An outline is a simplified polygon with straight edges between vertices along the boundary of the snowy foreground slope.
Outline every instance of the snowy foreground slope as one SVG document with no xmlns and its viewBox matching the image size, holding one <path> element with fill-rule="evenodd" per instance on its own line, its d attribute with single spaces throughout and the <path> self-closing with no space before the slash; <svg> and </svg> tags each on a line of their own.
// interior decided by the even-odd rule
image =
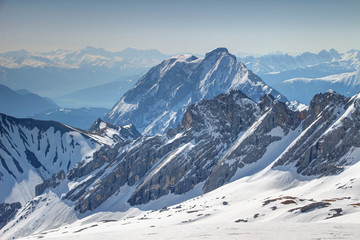
<svg viewBox="0 0 360 240">
<path fill-rule="evenodd" d="M 245 65 L 237 61 L 236 57 L 228 52 L 227 48 L 217 48 L 212 51 L 207 53 L 204 58 L 200 58 L 190 55 L 181 55 L 166 60 L 149 70 L 136 84 L 132 89 L 127 92 L 123 96 L 108 114 L 105 120 L 114 124 L 134 124 L 143 134 L 154 135 L 158 133 L 164 133 L 170 128 L 176 127 L 181 120 L 185 110 L 191 103 L 195 103 L 203 99 L 211 99 L 222 93 L 225 93 L 231 90 L 240 90 L 256 102 L 265 94 L 270 94 L 284 102 L 288 101 L 284 96 L 264 83 L 260 78 L 245 67 Z"/>
<path fill-rule="evenodd" d="M 143 206 L 131 208 L 124 212 L 103 211 L 77 221 L 69 225 L 65 224 L 54 229 L 40 230 L 23 239 L 97 239 L 101 238 L 110 239 L 124 238 L 129 239 L 217 239 L 221 238 L 234 239 L 360 239 L 360 194 L 358 190 L 360 186 L 359 174 L 360 168 L 359 162 L 354 165 L 346 168 L 342 174 L 311 180 L 300 179 L 296 174 L 285 171 L 273 170 L 269 167 L 258 173 L 226 185 L 214 191 L 175 205 L 170 205 L 172 196 L 168 196 L 154 206 L 151 203 Z M 43 204 L 53 201 L 54 196 L 48 196 Z M 352 157 L 360 158 L 359 152 L 353 152 Z M 164 205 L 168 206 L 158 210 L 151 210 Z M 63 212 L 52 212 L 62 216 Z M 16 228 L 9 231 L 17 231 Z"/>
<path fill-rule="evenodd" d="M 255 239 L 270 235 L 276 239 L 288 237 L 289 231 L 299 232 L 298 237 L 320 236 L 324 238 L 334 234 L 340 238 L 356 239 L 358 233 L 360 198 L 359 194 L 360 124 L 360 94 L 348 98 L 331 91 L 314 96 L 309 108 L 301 112 L 291 110 L 287 106 L 270 95 L 265 95 L 255 102 L 240 91 L 232 91 L 209 100 L 203 100 L 188 107 L 181 121 L 176 128 L 168 130 L 166 134 L 140 138 L 130 141 L 110 142 L 93 153 L 92 157 L 81 161 L 63 175 L 58 173 L 36 186 L 37 196 L 15 208 L 14 215 L 1 230 L 2 237 L 6 239 L 30 236 L 50 238 L 96 238 L 100 236 L 116 237 L 127 236 L 135 239 L 147 237 L 157 239 L 192 237 L 197 238 L 215 238 L 235 235 L 248 234 Z M 99 136 L 117 127 L 98 120 L 92 128 Z M 284 236 L 275 230 L 282 226 L 287 232 Z M 312 223 L 310 227 L 304 223 Z"/>
</svg>

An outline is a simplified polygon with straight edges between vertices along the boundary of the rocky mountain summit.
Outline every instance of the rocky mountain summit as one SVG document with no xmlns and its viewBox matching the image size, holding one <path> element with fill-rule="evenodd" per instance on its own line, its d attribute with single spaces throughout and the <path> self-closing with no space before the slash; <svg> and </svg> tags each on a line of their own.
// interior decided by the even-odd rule
<svg viewBox="0 0 360 240">
<path fill-rule="evenodd" d="M 207 53 L 203 59 L 190 55 L 181 55 L 166 60 L 151 69 L 137 82 L 135 86 L 124 95 L 107 115 L 105 121 L 115 124 L 126 124 L 133 123 L 144 135 L 153 135 L 159 133 L 165 133 L 167 129 L 176 127 L 180 121 L 186 109 L 190 104 L 195 103 L 203 99 L 211 99 L 222 93 L 225 93 L 231 90 L 240 90 L 246 94 L 251 100 L 258 101 L 265 94 L 269 94 L 286 103 L 287 99 L 275 90 L 268 86 L 256 75 L 245 67 L 245 65 L 237 61 L 236 57 L 230 54 L 226 48 L 219 48 Z"/>
</svg>

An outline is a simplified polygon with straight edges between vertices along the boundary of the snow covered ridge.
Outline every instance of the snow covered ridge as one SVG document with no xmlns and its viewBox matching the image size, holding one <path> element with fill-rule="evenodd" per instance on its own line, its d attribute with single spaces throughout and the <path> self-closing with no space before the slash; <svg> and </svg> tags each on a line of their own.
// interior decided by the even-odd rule
<svg viewBox="0 0 360 240">
<path fill-rule="evenodd" d="M 165 133 L 167 129 L 175 127 L 181 119 L 188 105 L 204 99 L 211 99 L 220 94 L 228 92 L 235 89 L 240 90 L 256 102 L 265 94 L 270 94 L 283 102 L 287 102 L 286 98 L 278 92 L 267 85 L 256 75 L 246 68 L 244 64 L 238 62 L 235 56 L 230 54 L 226 48 L 219 48 L 207 53 L 203 59 L 191 55 L 177 56 L 166 60 L 149 70 L 137 83 L 137 84 L 122 97 L 109 113 L 105 119 L 108 122 L 115 124 L 134 124 L 143 134 L 154 135 L 158 133 Z"/>
<path fill-rule="evenodd" d="M 1 161 L 0 178 L 0 184 L 1 192 L 0 203 L 6 202 L 10 203 L 17 202 L 24 204 L 35 196 L 35 185 L 42 183 L 42 181 L 50 178 L 53 174 L 61 172 L 66 173 L 79 163 L 85 163 L 92 160 L 94 152 L 100 149 L 101 146 L 108 145 L 136 138 L 140 136 L 134 127 L 127 127 L 115 126 L 111 129 L 106 126 L 101 133 L 94 129 L 90 132 L 85 131 L 78 129 L 53 121 L 42 121 L 30 119 L 19 119 L 8 116 L 4 114 L 0 114 L 0 157 Z"/>
</svg>

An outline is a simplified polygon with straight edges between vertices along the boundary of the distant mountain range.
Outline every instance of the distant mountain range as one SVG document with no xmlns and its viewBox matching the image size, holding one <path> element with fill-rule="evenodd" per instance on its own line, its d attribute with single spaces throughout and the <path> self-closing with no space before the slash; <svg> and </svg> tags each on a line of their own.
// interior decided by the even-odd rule
<svg viewBox="0 0 360 240">
<path fill-rule="evenodd" d="M 318 54 L 306 52 L 295 56 L 287 54 L 275 54 L 255 57 L 251 56 L 243 57 L 238 57 L 239 61 L 243 62 L 246 66 L 257 74 L 268 84 L 287 96 L 289 100 L 298 100 L 308 105 L 314 94 L 332 89 L 347 96 L 352 96 L 360 91 L 360 50 L 352 50 L 345 53 L 339 53 L 333 49 L 328 50 L 330 51 L 322 50 Z"/>
<path fill-rule="evenodd" d="M 101 48 L 87 47 L 86 48 L 74 51 L 60 49 L 52 52 L 42 53 L 31 53 L 24 50 L 4 53 L 0 53 L 0 83 L 14 89 L 25 89 L 55 100 L 61 106 L 71 108 L 90 107 L 111 108 L 116 102 L 126 91 L 132 88 L 139 78 L 143 75 L 152 67 L 171 57 L 156 50 L 140 50 L 129 48 L 119 52 L 111 52 Z M 259 76 L 268 85 L 279 91 L 290 100 L 296 100 L 308 104 L 314 94 L 332 89 L 347 96 L 351 96 L 360 91 L 359 82 L 360 57 L 359 50 L 352 50 L 345 53 L 340 53 L 333 49 L 323 50 L 318 53 L 307 52 L 297 55 L 292 55 L 279 53 L 261 56 L 246 56 L 246 54 L 239 54 L 238 61 L 244 63 L 247 68 Z M 300 91 L 306 87 L 306 91 Z M 95 96 L 96 89 L 99 90 Z"/>
<path fill-rule="evenodd" d="M 137 81 L 141 75 L 135 75 L 131 76 L 128 76 L 121 78 L 116 81 L 108 83 L 86 88 L 61 96 L 55 98 L 59 105 L 66 106 L 71 108 L 92 107 L 108 108 L 112 108 L 119 98 L 121 96 L 127 91 L 132 88 Z"/>
<path fill-rule="evenodd" d="M 143 73 L 151 67 L 170 56 L 163 54 L 156 50 L 139 50 L 129 48 L 119 52 L 110 52 L 101 48 L 85 47 L 87 48 L 74 51 L 60 49 L 56 51 L 44 53 L 31 53 L 24 50 L 16 51 L 12 52 L 0 53 L 0 83 L 4 84 L 14 89 L 21 89 L 23 88 L 41 95 L 53 98 L 53 99 L 83 89 L 116 81 L 120 81 L 125 82 L 124 87 L 130 85 L 126 82 L 135 75 Z"/>
</svg>

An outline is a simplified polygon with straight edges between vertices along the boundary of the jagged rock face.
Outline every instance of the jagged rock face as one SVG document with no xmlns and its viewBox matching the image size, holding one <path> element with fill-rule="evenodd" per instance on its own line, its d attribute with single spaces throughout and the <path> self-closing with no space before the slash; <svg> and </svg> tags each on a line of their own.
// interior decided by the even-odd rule
<svg viewBox="0 0 360 240">
<path fill-rule="evenodd" d="M 226 95 L 221 95 L 212 100 L 204 100 L 196 104 L 189 106 L 178 128 L 168 132 L 168 137 L 172 143 L 177 144 L 177 149 L 168 154 L 154 171 L 149 174 L 139 186 L 130 198 L 129 201 L 132 205 L 144 203 L 158 198 L 170 192 L 177 194 L 182 194 L 191 190 L 194 186 L 207 179 L 212 169 L 217 163 L 223 153 L 237 137 L 240 132 L 246 130 L 257 119 L 260 114 L 260 110 L 255 102 L 246 97 L 243 93 L 234 91 Z M 171 139 L 175 139 L 173 143 Z"/>
<path fill-rule="evenodd" d="M 92 172 L 92 177 L 77 188 L 68 193 L 65 198 L 76 201 L 75 209 L 84 212 L 94 209 L 103 203 L 108 198 L 119 190 L 120 187 L 126 184 L 130 186 L 137 184 L 142 177 L 165 155 L 171 150 L 171 146 L 164 146 L 162 137 L 152 137 L 154 138 L 139 139 L 132 143 L 128 142 L 121 143 L 111 148 L 107 147 L 102 148 L 98 153 L 94 155 L 94 161 L 84 165 L 79 168 L 75 168 L 69 175 L 69 179 L 76 180 L 85 176 Z"/>
<path fill-rule="evenodd" d="M 331 91 L 322 94 L 319 94 L 314 97 L 310 105 L 304 124 L 302 135 L 294 141 L 293 145 L 278 160 L 273 167 L 280 169 L 287 165 L 294 166 L 299 174 L 310 176 L 322 176 L 340 173 L 345 165 L 353 163 L 355 159 L 350 159 L 345 156 L 360 146 L 360 117 L 359 94 L 350 99 Z"/>
<path fill-rule="evenodd" d="M 283 103 L 276 101 L 271 102 L 271 96 L 265 96 L 259 103 L 262 110 L 261 115 L 261 119 L 253 123 L 250 129 L 240 135 L 238 140 L 234 142 L 233 146 L 228 150 L 217 164 L 212 170 L 203 188 L 204 192 L 208 192 L 217 188 L 223 185 L 231 180 L 238 171 L 238 177 L 250 174 L 247 172 L 242 173 L 243 168 L 251 166 L 261 165 L 261 159 L 269 149 L 270 145 L 279 141 L 286 137 L 290 131 L 294 131 L 301 123 L 301 119 L 297 113 L 292 111 Z M 280 152 L 270 157 L 270 160 L 274 160 L 278 156 Z M 287 147 L 285 146 L 279 148 L 281 149 Z"/>
<path fill-rule="evenodd" d="M 41 194 L 48 188 L 54 188 L 60 184 L 60 181 L 65 179 L 65 173 L 62 169 L 59 173 L 52 175 L 52 177 L 48 179 L 44 180 L 45 181 L 41 184 L 35 186 L 35 195 L 37 196 Z"/>
<path fill-rule="evenodd" d="M 281 95 L 275 90 L 266 85 L 261 79 L 250 71 L 241 63 L 237 62 L 236 57 L 232 55 L 224 48 L 218 48 L 206 54 L 205 58 L 201 59 L 188 55 L 180 56 L 166 60 L 159 65 L 154 67 L 145 75 L 141 78 L 134 88 L 127 92 L 107 115 L 105 120 L 114 124 L 125 124 L 132 123 L 144 134 L 153 135 L 157 133 L 164 133 L 170 128 L 174 128 L 180 122 L 185 111 L 188 106 L 203 99 L 211 99 L 222 93 L 235 89 L 241 90 L 252 99 L 256 101 L 260 99 L 264 94 L 269 93 L 285 102 L 286 98 Z"/>
<path fill-rule="evenodd" d="M 1 229 L 14 217 L 17 212 L 21 207 L 21 205 L 19 202 L 15 202 L 10 204 L 8 203 L 1 203 L 0 206 L 0 229 Z"/>
<path fill-rule="evenodd" d="M 300 123 L 296 113 L 288 109 L 285 105 L 268 94 L 257 103 L 250 99 L 240 91 L 232 91 L 227 94 L 223 94 L 211 100 L 204 100 L 189 106 L 177 128 L 169 130 L 166 135 L 151 137 L 144 137 L 131 143 L 124 143 L 111 148 L 105 147 L 95 155 L 93 161 L 72 171 L 68 178 L 75 181 L 84 177 L 93 171 L 97 171 L 91 178 L 77 189 L 73 189 L 65 198 L 76 201 L 76 209 L 82 212 L 95 209 L 126 184 L 135 188 L 127 201 L 132 205 L 143 204 L 156 199 L 169 193 L 182 194 L 191 190 L 198 184 L 204 182 L 204 191 L 210 191 L 218 186 L 230 181 L 238 169 L 246 165 L 255 163 L 266 151 L 266 146 L 282 137 L 270 135 L 265 141 L 263 145 L 256 148 L 252 147 L 260 142 L 263 135 L 267 135 L 273 128 L 280 127 L 285 135 Z M 236 158 L 238 152 L 244 155 L 254 155 L 243 159 L 236 159 L 230 167 L 226 177 L 219 181 L 213 182 L 217 174 L 222 172 L 224 168 L 220 167 L 225 160 Z M 256 129 L 254 134 L 248 133 L 238 146 L 234 146 L 241 136 Z M 261 123 L 257 123 L 260 119 Z"/>
</svg>

